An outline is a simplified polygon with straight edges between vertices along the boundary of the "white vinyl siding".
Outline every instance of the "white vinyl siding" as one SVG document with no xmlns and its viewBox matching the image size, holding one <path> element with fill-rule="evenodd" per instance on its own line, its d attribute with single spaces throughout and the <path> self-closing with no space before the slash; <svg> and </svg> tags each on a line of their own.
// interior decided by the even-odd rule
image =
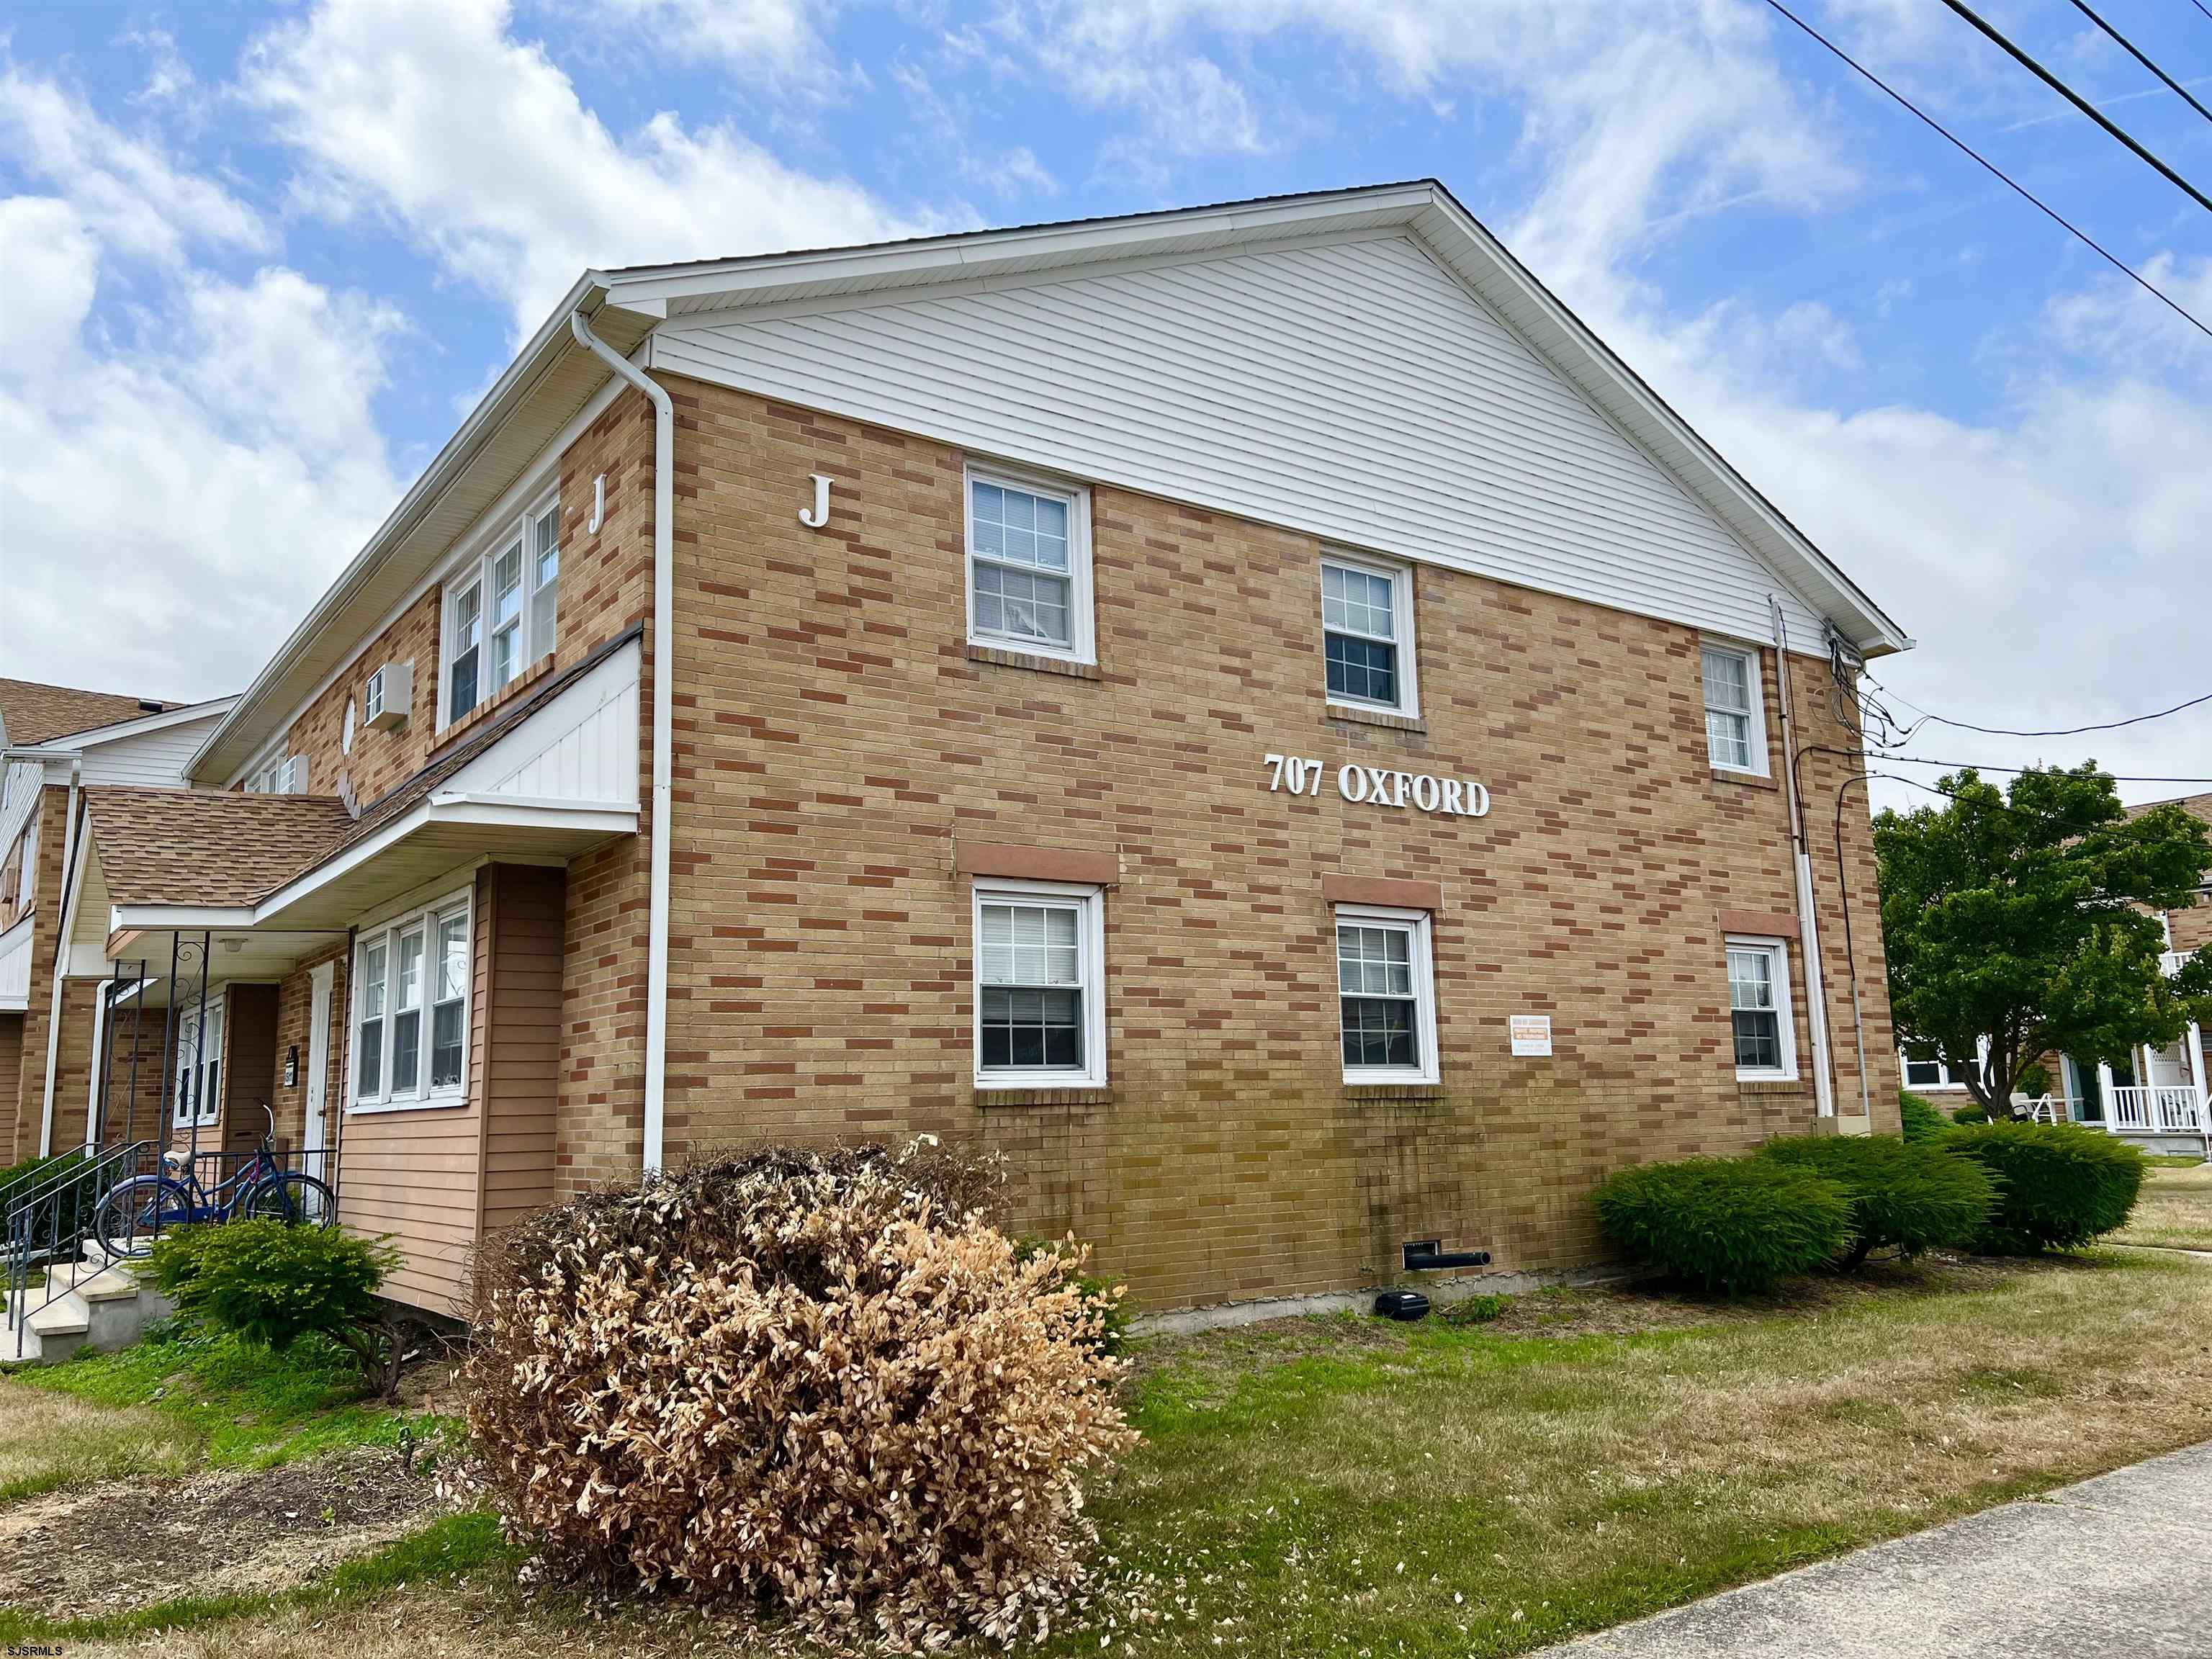
<svg viewBox="0 0 2212 1659">
<path fill-rule="evenodd" d="M 1741 637 L 1768 633 L 1767 593 L 1779 593 L 1794 639 L 1817 641 L 1820 619 L 1728 531 L 1410 239 L 1394 233 L 1046 280 L 859 304 L 832 300 L 752 318 L 741 310 L 678 316 L 653 335 L 652 365 L 934 438 L 1072 477 L 1113 483 L 1306 532 L 1333 542 L 1438 564 Z"/>
</svg>

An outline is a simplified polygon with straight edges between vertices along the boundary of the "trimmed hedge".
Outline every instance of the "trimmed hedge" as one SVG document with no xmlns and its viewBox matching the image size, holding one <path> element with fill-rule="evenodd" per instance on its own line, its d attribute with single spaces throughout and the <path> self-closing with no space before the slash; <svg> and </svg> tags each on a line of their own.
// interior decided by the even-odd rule
<svg viewBox="0 0 2212 1659">
<path fill-rule="evenodd" d="M 1789 1137 L 1771 1142 L 1757 1155 L 1769 1161 L 1814 1171 L 1837 1182 L 1850 1198 L 1853 1236 L 1842 1257 L 1846 1266 L 1857 1267 L 1875 1249 L 1894 1248 L 1909 1257 L 1930 1248 L 1965 1245 L 1986 1224 L 1998 1200 L 1996 1185 L 1984 1165 L 1951 1152 L 1940 1141 L 1911 1141 L 1884 1136 Z"/>
<path fill-rule="evenodd" d="M 1958 1127 L 1947 1133 L 1943 1145 L 1985 1169 L 1999 1187 L 1999 1204 L 1973 1247 L 1988 1254 L 2033 1254 L 2050 1248 L 2075 1249 L 2125 1224 L 2140 1192 L 2145 1165 L 2136 1149 L 2100 1131 L 2077 1126 L 2008 1121 Z"/>
<path fill-rule="evenodd" d="M 1704 1158 L 1638 1166 L 1620 1171 L 1599 1188 L 1595 1197 L 1601 1227 L 1613 1243 L 1669 1276 L 1730 1293 L 1767 1287 L 1781 1276 L 1813 1270 L 1847 1250 L 1853 1236 L 1853 1203 L 1842 1185 L 1809 1169 L 1771 1159 Z"/>
<path fill-rule="evenodd" d="M 1908 1142 L 1922 1142 L 1937 1139 L 1952 1127 L 1942 1113 L 1925 1098 L 1909 1091 L 1901 1090 L 1899 1096 L 1902 1137 Z"/>
</svg>

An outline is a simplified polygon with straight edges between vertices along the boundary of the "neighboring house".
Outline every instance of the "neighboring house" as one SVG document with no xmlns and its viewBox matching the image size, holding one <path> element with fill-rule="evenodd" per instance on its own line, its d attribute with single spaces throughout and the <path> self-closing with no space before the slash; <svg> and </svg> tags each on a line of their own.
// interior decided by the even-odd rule
<svg viewBox="0 0 2212 1659">
<path fill-rule="evenodd" d="M 1006 1150 L 1021 1231 L 1087 1237 L 1147 1311 L 1346 1292 L 1399 1278 L 1410 1241 L 1491 1251 L 1498 1268 L 1556 1274 L 1601 1257 L 1587 1192 L 1624 1162 L 1749 1146 L 1773 1133 L 1894 1127 L 1897 1079 L 1863 797 L 1842 817 L 1847 868 L 1822 854 L 1849 763 L 1849 661 L 1910 641 L 1433 182 L 894 244 L 585 274 L 191 761 L 191 794 L 88 787 L 74 935 L 130 983 L 148 1028 L 196 1035 L 127 1087 L 110 1059 L 102 1123 L 222 1139 L 265 1099 L 288 1146 L 333 1147 L 342 1215 L 404 1249 L 392 1293 L 427 1309 L 459 1305 L 472 1245 L 534 1206 L 709 1149 L 758 1141 L 953 1133 Z M 1823 831 L 1793 850 L 1792 801 Z"/>
<path fill-rule="evenodd" d="M 88 953 L 57 951 L 77 858 L 76 834 L 83 789 L 100 785 L 180 787 L 185 764 L 235 699 L 185 704 L 0 678 L 0 1168 L 41 1153 L 83 1145 L 108 970 L 102 925 Z"/>
<path fill-rule="evenodd" d="M 2100 1125 L 2114 1133 L 2141 1139 L 2148 1146 L 2198 1151 L 2212 1146 L 2212 1110 L 2208 1110 L 2207 1041 L 2203 1027 L 2193 1022 L 2181 1038 L 2160 1048 L 2138 1045 L 2124 1060 L 2111 1065 L 2084 1057 L 2051 1054 L 2041 1057 L 2052 1085 L 2039 1115 Z M 2189 907 L 2158 913 L 2166 937 L 2166 970 L 2173 975 L 2195 951 L 2212 946 L 2212 887 L 2206 888 Z M 2212 793 L 2179 798 L 2178 804 L 2193 816 L 2212 824 Z M 2163 803 L 2146 803 L 2130 810 L 2136 814 Z"/>
</svg>

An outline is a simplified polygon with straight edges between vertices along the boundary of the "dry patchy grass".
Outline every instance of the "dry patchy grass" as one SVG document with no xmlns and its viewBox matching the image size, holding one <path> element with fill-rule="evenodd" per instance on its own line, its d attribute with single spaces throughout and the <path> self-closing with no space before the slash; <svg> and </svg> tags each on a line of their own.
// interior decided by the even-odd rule
<svg viewBox="0 0 2212 1659">
<path fill-rule="evenodd" d="M 2159 1247 L 2212 1250 L 2212 1164 L 2196 1163 L 2186 1167 L 2154 1166 L 2147 1171 L 2142 1192 L 2127 1227 L 2114 1237 L 2114 1242 Z"/>
<path fill-rule="evenodd" d="M 191 1466 L 198 1455 L 199 1436 L 149 1408 L 111 1408 L 0 1378 L 0 1506 L 68 1486 L 126 1478 L 177 1474 Z"/>
<path fill-rule="evenodd" d="M 1054 1638 L 1054 1651 L 1200 1654 L 1508 1654 L 2212 1436 L 2212 1264 L 2148 1251 L 2032 1263 L 1936 1262 L 1806 1284 L 1769 1301 L 1699 1304 L 1612 1289 L 1522 1299 L 1488 1325 L 1398 1327 L 1351 1319 L 1299 1321 L 1148 1346 L 1129 1390 L 1147 1441 L 1095 1497 L 1120 1593 L 1115 1613 Z M 500 1569 L 457 1586 L 408 1588 L 336 1603 L 304 1603 L 162 1638 L 165 1654 L 250 1658 L 343 1650 L 349 1659 L 484 1658 L 609 1645 L 643 1656 L 781 1651 L 776 1634 L 664 1607 L 592 1617 L 568 1601 L 528 1603 Z M 73 1659 L 126 1650 L 70 1644 Z"/>
</svg>

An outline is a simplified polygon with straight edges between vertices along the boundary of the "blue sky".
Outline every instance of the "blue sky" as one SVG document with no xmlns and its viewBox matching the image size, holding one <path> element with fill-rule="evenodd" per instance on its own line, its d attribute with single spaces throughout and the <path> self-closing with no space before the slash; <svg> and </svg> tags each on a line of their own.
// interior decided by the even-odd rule
<svg viewBox="0 0 2212 1659">
<path fill-rule="evenodd" d="M 1904 698 L 1983 724 L 2043 728 L 2122 717 L 2212 690 L 2212 342 L 2190 332 L 1756 0 L 1419 5 L 1403 0 L 1019 0 L 977 7 L 904 0 L 322 0 L 292 5 L 31 3 L 11 9 L 0 70 L 0 560 L 6 562 L 5 672 L 171 696 L 217 694 L 249 678 L 580 268 L 1116 212 L 1432 174 L 1443 179 L 1923 642 L 1878 674 Z M 1832 0 L 1806 15 L 2210 321 L 2212 221 L 1931 0 Z M 2183 171 L 2212 189 L 2212 129 L 2058 0 L 1990 0 L 1989 14 Z M 2089 740 L 1922 739 L 1919 752 L 2005 761 L 2098 757 L 2126 772 L 2212 774 L 2212 711 Z M 2106 15 L 2212 102 L 2212 21 L 2181 0 L 2110 0 Z"/>
</svg>

